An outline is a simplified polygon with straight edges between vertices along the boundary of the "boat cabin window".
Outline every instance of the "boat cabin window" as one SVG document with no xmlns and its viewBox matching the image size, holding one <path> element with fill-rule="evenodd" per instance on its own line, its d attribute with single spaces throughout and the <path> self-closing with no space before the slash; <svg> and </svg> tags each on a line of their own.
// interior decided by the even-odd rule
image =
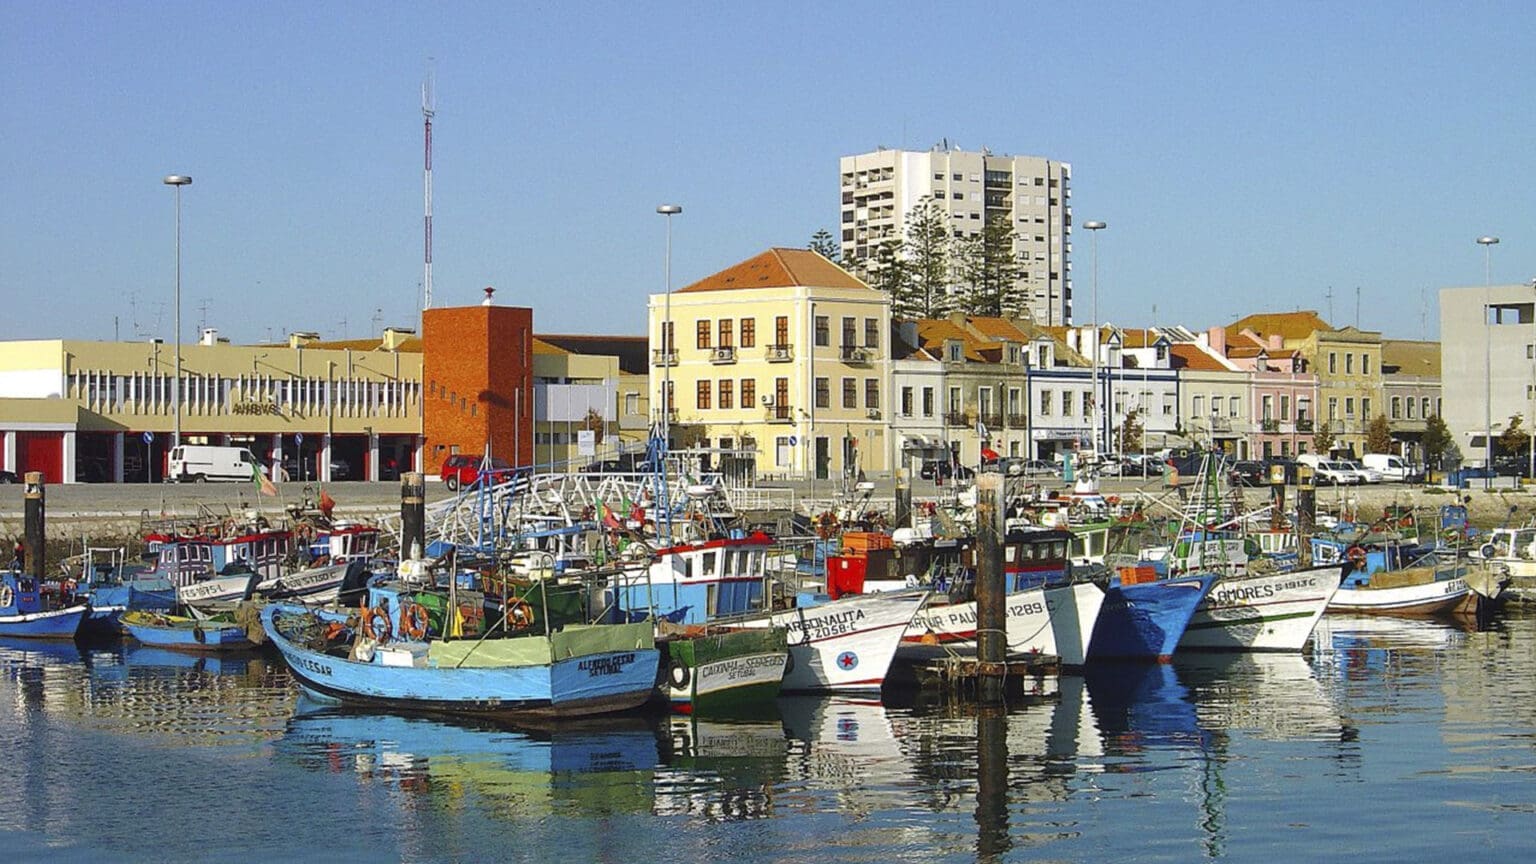
<svg viewBox="0 0 1536 864">
<path fill-rule="evenodd" d="M 701 557 L 702 565 L 700 574 L 706 577 L 718 574 L 717 565 L 717 551 L 707 551 Z"/>
<path fill-rule="evenodd" d="M 1004 557 L 1005 563 L 1015 563 L 1019 557 L 1019 547 L 1015 545 L 1007 545 L 1004 549 Z"/>
</svg>

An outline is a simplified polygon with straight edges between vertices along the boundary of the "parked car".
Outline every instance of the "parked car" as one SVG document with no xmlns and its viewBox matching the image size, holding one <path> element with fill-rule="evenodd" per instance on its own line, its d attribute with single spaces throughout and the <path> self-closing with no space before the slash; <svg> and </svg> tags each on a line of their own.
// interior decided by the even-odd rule
<svg viewBox="0 0 1536 864">
<path fill-rule="evenodd" d="M 1027 476 L 1060 476 L 1060 467 L 1058 463 L 1051 461 L 1037 459 L 1025 461 L 1022 472 Z"/>
<path fill-rule="evenodd" d="M 923 479 L 936 480 L 952 479 L 967 480 L 974 477 L 974 471 L 963 465 L 958 465 L 946 460 L 926 460 L 920 469 L 919 474 Z"/>
<path fill-rule="evenodd" d="M 1364 456 L 1360 462 L 1367 468 L 1374 470 L 1380 473 L 1385 481 L 1392 482 L 1396 481 L 1413 482 L 1422 479 L 1423 475 L 1422 469 L 1412 464 L 1402 457 L 1392 454 L 1371 453 Z"/>
<path fill-rule="evenodd" d="M 282 461 L 283 471 L 288 481 L 297 481 L 318 480 L 318 461 L 314 454 L 307 454 L 301 461 L 295 454 L 287 454 Z M 351 469 L 349 463 L 339 459 L 331 459 L 330 464 L 331 480 L 345 480 L 351 478 Z M 398 475 L 394 478 L 385 477 L 381 474 L 381 479 L 398 479 Z"/>
<path fill-rule="evenodd" d="M 1341 463 L 1327 460 L 1317 460 L 1314 469 L 1314 484 L 1319 485 L 1359 485 L 1364 481 L 1362 476 Z"/>
<path fill-rule="evenodd" d="M 1385 479 L 1383 474 L 1379 471 L 1364 466 L 1360 463 L 1352 460 L 1338 460 L 1341 464 L 1361 477 L 1361 482 L 1369 484 L 1379 484 Z"/>
<path fill-rule="evenodd" d="M 1265 465 L 1259 461 L 1251 460 L 1240 460 L 1232 463 L 1229 475 L 1234 484 L 1245 486 L 1258 486 L 1265 485 L 1268 481 L 1268 473 Z"/>
<path fill-rule="evenodd" d="M 482 471 L 482 463 L 487 462 L 482 455 L 450 455 L 444 462 L 440 471 L 440 478 L 450 491 L 455 491 L 462 487 L 472 485 L 480 478 Z M 505 461 L 492 456 L 484 472 L 487 483 L 493 485 L 511 479 L 515 470 Z"/>
</svg>

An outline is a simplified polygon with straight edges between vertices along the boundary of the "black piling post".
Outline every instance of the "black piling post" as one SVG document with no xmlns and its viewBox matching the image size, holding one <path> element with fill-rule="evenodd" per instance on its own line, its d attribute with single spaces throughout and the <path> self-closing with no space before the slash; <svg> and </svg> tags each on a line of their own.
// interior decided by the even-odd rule
<svg viewBox="0 0 1536 864">
<path fill-rule="evenodd" d="M 976 475 L 976 563 L 978 696 L 981 703 L 1003 703 L 1007 654 L 1006 629 L 1006 589 L 1003 565 L 1002 511 L 1000 505 L 1004 475 L 994 472 L 985 472 Z"/>
<path fill-rule="evenodd" d="M 44 577 L 46 548 L 45 519 L 45 481 L 42 472 L 26 472 L 24 480 L 24 545 L 26 556 L 26 570 L 40 585 Z"/>
<path fill-rule="evenodd" d="M 1312 567 L 1312 552 L 1310 540 L 1315 529 L 1315 511 L 1316 505 L 1314 479 L 1314 469 L 1310 466 L 1301 463 L 1297 466 L 1298 478 L 1297 507 L 1297 522 L 1296 526 L 1297 540 L 1298 568 L 1305 569 Z"/>
<path fill-rule="evenodd" d="M 401 498 L 401 559 L 405 560 L 425 554 L 425 476 L 419 472 L 407 472 L 402 475 Z"/>
</svg>

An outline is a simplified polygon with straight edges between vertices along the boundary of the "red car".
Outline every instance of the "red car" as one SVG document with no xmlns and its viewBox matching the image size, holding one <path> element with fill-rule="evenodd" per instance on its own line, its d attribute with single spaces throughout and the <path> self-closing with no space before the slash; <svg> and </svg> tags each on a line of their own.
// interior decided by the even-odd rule
<svg viewBox="0 0 1536 864">
<path fill-rule="evenodd" d="M 486 461 L 482 455 L 453 455 L 444 460 L 439 476 L 449 490 L 455 491 L 462 487 L 474 484 L 481 476 L 482 466 Z M 514 472 L 511 466 L 503 460 L 493 457 L 485 467 L 485 474 L 488 485 L 494 485 L 510 480 Z"/>
</svg>

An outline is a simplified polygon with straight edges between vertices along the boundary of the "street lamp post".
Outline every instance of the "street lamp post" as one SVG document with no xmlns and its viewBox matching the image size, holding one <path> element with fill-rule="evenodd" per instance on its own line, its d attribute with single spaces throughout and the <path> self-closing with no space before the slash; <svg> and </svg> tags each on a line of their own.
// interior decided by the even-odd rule
<svg viewBox="0 0 1536 864">
<path fill-rule="evenodd" d="M 1086 221 L 1082 226 L 1092 233 L 1092 343 L 1091 347 L 1092 391 L 1093 406 L 1092 419 L 1093 424 L 1091 444 L 1096 460 L 1099 456 L 1100 414 L 1100 386 L 1098 370 L 1099 340 L 1098 307 L 1098 232 L 1107 227 L 1107 223 L 1102 221 Z"/>
<path fill-rule="evenodd" d="M 1501 242 L 1498 237 L 1485 235 L 1476 239 L 1476 243 L 1483 246 L 1485 253 L 1485 304 L 1483 312 L 1485 323 L 1485 488 L 1492 488 L 1493 456 L 1493 443 L 1491 435 L 1491 348 L 1490 344 L 1492 335 L 1491 322 L 1492 309 L 1491 296 L 1491 247 Z"/>
<path fill-rule="evenodd" d="M 671 276 L 672 216 L 682 213 L 682 206 L 673 204 L 662 204 L 655 209 L 657 213 L 666 217 L 665 278 L 664 322 L 662 330 L 662 359 L 664 371 L 664 382 L 661 397 L 663 439 L 670 450 L 671 376 L 672 354 L 675 349 L 670 312 Z"/>
<path fill-rule="evenodd" d="M 164 177 L 163 184 L 175 187 L 175 242 L 174 339 L 175 352 L 174 365 L 173 401 L 174 423 L 173 448 L 181 446 L 181 391 L 182 387 L 181 354 L 181 188 L 192 183 L 191 176 L 174 174 Z"/>
</svg>

